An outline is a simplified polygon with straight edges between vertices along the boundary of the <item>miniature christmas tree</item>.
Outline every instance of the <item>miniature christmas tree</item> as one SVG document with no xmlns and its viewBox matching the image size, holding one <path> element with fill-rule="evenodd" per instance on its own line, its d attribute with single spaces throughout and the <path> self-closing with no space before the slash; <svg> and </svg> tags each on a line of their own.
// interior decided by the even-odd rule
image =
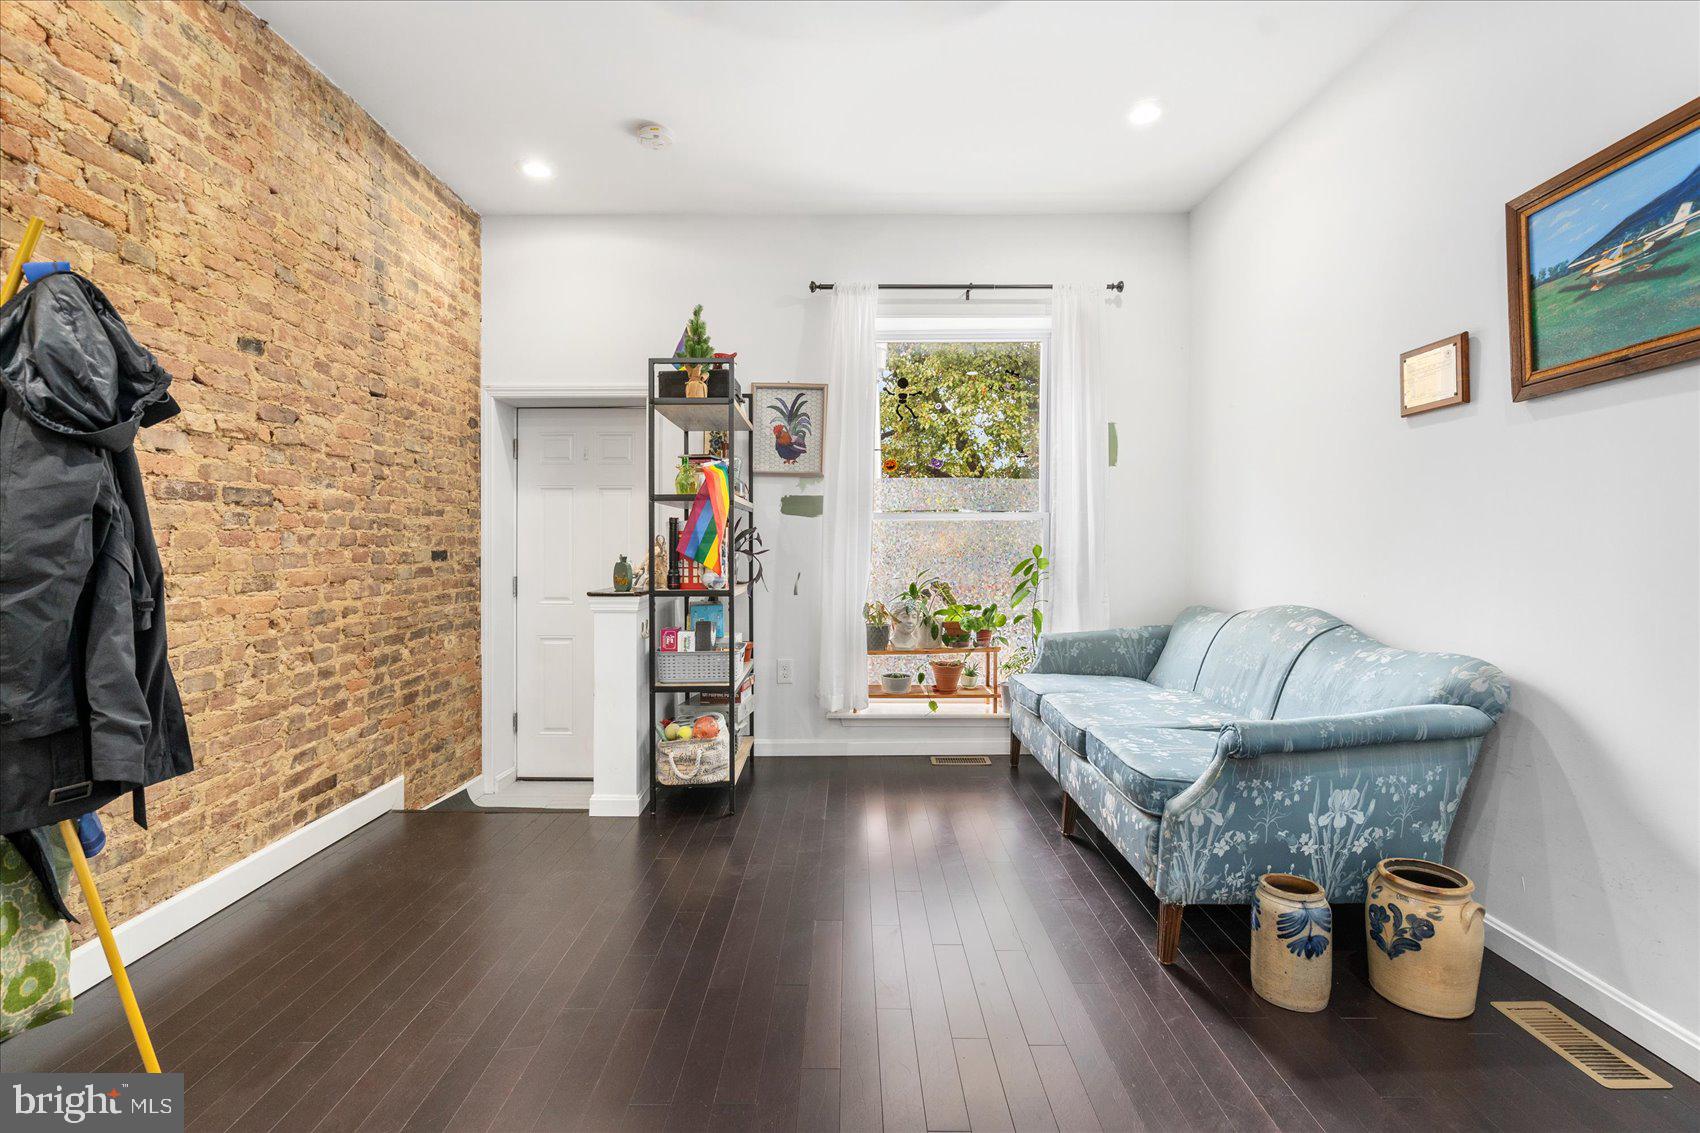
<svg viewBox="0 0 1700 1133">
<path fill-rule="evenodd" d="M 682 358 L 708 358 L 712 356 L 713 348 L 705 322 L 702 317 L 703 306 L 699 303 L 694 309 L 676 351 L 676 356 Z"/>
</svg>

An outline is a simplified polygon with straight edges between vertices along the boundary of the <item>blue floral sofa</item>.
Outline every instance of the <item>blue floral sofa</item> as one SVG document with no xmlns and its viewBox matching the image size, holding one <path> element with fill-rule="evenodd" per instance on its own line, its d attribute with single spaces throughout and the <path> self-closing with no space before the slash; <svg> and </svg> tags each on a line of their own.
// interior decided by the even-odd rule
<svg viewBox="0 0 1700 1133">
<path fill-rule="evenodd" d="M 1075 807 L 1083 811 L 1153 889 L 1160 902 L 1158 958 L 1173 962 L 1185 905 L 1248 903 L 1261 875 L 1276 871 L 1314 878 L 1337 903 L 1363 900 L 1367 875 L 1378 860 L 1389 857 L 1439 858 L 1483 740 L 1509 702 L 1510 687 L 1498 667 L 1467 656 L 1391 649 L 1319 609 L 1286 605 L 1233 613 L 1197 606 L 1184 610 L 1172 625 L 1043 635 L 1034 668 L 1007 681 L 1013 767 L 1024 745 L 1063 787 L 1062 833 L 1072 833 Z"/>
</svg>

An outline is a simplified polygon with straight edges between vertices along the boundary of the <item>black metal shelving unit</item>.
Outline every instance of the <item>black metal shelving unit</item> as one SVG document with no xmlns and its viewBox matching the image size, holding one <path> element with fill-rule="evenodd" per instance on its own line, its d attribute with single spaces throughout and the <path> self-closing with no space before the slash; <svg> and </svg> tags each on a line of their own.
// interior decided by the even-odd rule
<svg viewBox="0 0 1700 1133">
<path fill-rule="evenodd" d="M 722 430 L 727 437 L 725 458 L 732 491 L 723 556 L 727 586 L 721 589 L 666 589 L 664 578 L 650 578 L 647 596 L 649 620 L 649 749 L 652 813 L 658 808 L 660 791 L 701 789 L 719 784 L 662 784 L 658 776 L 657 703 L 659 698 L 725 692 L 729 769 L 725 786 L 729 814 L 735 812 L 737 784 L 747 770 L 754 780 L 755 705 L 740 728 L 740 703 L 756 690 L 739 691 L 750 670 L 736 646 L 741 610 L 748 630 L 746 640 L 753 642 L 753 594 L 748 583 L 740 583 L 740 555 L 748 559 L 742 573 L 754 576 L 751 549 L 736 550 L 736 533 L 754 526 L 752 395 L 740 391 L 734 359 L 649 358 L 646 391 L 648 439 L 649 548 L 656 542 L 658 512 L 672 508 L 688 514 L 695 495 L 656 491 L 658 420 L 683 430 L 683 451 L 688 455 L 709 455 L 708 434 Z M 661 682 L 656 677 L 660 638 L 657 607 L 680 612 L 680 624 L 688 630 L 690 605 L 695 601 L 722 601 L 726 604 L 727 674 L 726 682 Z M 724 375 L 725 396 L 698 398 L 660 396 L 662 373 L 672 375 L 687 365 L 707 366 L 711 394 Z M 741 435 L 747 495 L 737 492 L 736 462 Z M 693 449 L 693 434 L 704 442 Z"/>
</svg>

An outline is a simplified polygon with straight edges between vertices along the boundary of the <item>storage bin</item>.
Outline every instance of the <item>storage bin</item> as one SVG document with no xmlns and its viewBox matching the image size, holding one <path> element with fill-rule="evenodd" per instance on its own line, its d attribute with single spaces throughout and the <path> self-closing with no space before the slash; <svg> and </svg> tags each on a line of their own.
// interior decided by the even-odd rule
<svg viewBox="0 0 1700 1133">
<path fill-rule="evenodd" d="M 658 396 L 662 398 L 685 398 L 688 376 L 683 370 L 671 370 L 658 372 Z M 729 373 L 723 366 L 717 366 L 708 370 L 705 376 L 708 388 L 707 398 L 722 399 L 727 397 L 729 385 Z"/>
<path fill-rule="evenodd" d="M 705 701 L 700 695 L 694 695 L 684 700 L 676 714 L 679 718 L 691 717 L 711 713 L 727 714 L 725 701 Z M 753 690 L 747 689 L 738 700 L 737 719 L 738 730 L 741 736 L 746 733 L 749 720 L 753 712 L 755 699 Z"/>
<path fill-rule="evenodd" d="M 655 678 L 658 683 L 671 684 L 688 684 L 725 683 L 728 679 L 728 651 L 724 649 L 703 651 L 683 652 L 657 652 L 655 656 Z"/>
</svg>

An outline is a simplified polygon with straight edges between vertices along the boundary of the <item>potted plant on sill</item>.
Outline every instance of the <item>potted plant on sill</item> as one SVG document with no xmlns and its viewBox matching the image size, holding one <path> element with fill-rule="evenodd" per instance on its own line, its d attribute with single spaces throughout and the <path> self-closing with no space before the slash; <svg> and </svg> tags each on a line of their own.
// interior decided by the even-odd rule
<svg viewBox="0 0 1700 1133">
<path fill-rule="evenodd" d="M 977 665 L 973 663 L 968 663 L 963 666 L 961 684 L 962 689 L 977 689 L 981 687 L 980 673 Z"/>
<path fill-rule="evenodd" d="M 887 650 L 890 645 L 891 634 L 890 615 L 884 603 L 880 601 L 873 601 L 864 604 L 864 616 L 866 631 L 866 647 L 869 652 L 877 652 Z"/>
<path fill-rule="evenodd" d="M 959 602 L 953 601 L 933 614 L 938 636 L 944 646 L 964 646 L 972 640 L 972 632 L 969 625 L 979 607 Z"/>
<path fill-rule="evenodd" d="M 1008 624 L 1008 616 L 998 608 L 997 604 L 992 603 L 982 606 L 967 607 L 970 612 L 962 623 L 963 628 L 974 636 L 975 644 L 979 646 L 992 645 L 996 632 Z"/>
<path fill-rule="evenodd" d="M 907 631 L 898 647 L 908 649 L 925 647 L 939 640 L 943 635 L 943 625 L 940 619 L 944 610 L 956 605 L 956 599 L 951 585 L 930 570 L 923 570 L 899 592 L 891 607 L 892 621 L 903 623 L 906 629 L 909 622 L 919 619 L 918 640 L 909 641 Z"/>
<path fill-rule="evenodd" d="M 932 675 L 933 690 L 939 695 L 947 696 L 957 694 L 965 664 L 961 657 L 941 657 L 928 662 Z"/>
<path fill-rule="evenodd" d="M 1014 564 L 1010 573 L 1015 585 L 1010 600 L 1011 615 L 1006 623 L 1013 627 L 1026 623 L 1031 626 L 1031 639 L 1012 648 L 1002 662 L 1002 672 L 1013 675 L 1028 671 L 1037 659 L 1037 648 L 1043 629 L 1044 615 L 1040 605 L 1042 589 L 1049 572 L 1049 560 L 1040 544 L 1034 544 L 1030 553 Z"/>
<path fill-rule="evenodd" d="M 905 671 L 890 671 L 881 675 L 880 680 L 882 690 L 888 694 L 899 695 L 905 694 L 909 691 L 912 679 L 910 674 Z"/>
</svg>

